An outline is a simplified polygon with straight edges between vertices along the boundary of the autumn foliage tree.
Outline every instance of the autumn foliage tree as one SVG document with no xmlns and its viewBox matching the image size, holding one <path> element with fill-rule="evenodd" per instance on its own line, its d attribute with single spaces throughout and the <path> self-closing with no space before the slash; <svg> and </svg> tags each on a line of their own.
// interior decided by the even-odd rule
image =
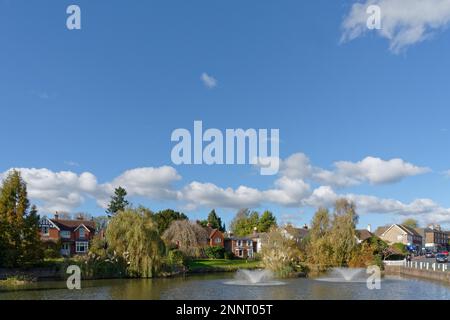
<svg viewBox="0 0 450 320">
<path fill-rule="evenodd" d="M 30 209 L 30 204 L 27 195 L 27 187 L 19 171 L 13 170 L 6 176 L 0 189 L 0 266 L 9 267 L 15 267 L 35 264 L 43 259 L 43 248 L 39 236 L 39 218 L 35 205 Z"/>
<path fill-rule="evenodd" d="M 172 222 L 170 226 L 164 233 L 162 237 L 168 245 L 176 246 L 179 251 L 183 252 L 186 256 L 193 257 L 200 257 L 203 253 L 203 248 L 207 245 L 208 235 L 205 229 L 200 225 L 196 223 L 192 222 L 188 220 L 178 220 Z"/>
</svg>

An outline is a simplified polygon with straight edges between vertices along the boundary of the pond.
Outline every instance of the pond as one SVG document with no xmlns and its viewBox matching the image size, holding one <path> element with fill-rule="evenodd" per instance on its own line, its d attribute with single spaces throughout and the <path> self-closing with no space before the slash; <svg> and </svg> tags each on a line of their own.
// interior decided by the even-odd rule
<svg viewBox="0 0 450 320">
<path fill-rule="evenodd" d="M 0 291 L 0 300 L 15 299 L 48 299 L 52 300 L 69 299 L 98 300 L 121 299 L 119 300 L 134 299 L 207 300 L 214 299 L 223 299 L 236 300 L 245 299 L 268 300 L 318 300 L 325 299 L 330 300 L 345 299 L 349 300 L 368 299 L 387 299 L 391 300 L 418 299 L 433 299 L 446 300 L 450 299 L 450 286 L 439 283 L 407 278 L 387 277 L 382 280 L 380 290 L 369 290 L 364 282 L 338 282 L 320 281 L 308 278 L 299 278 L 282 280 L 282 285 L 268 285 L 264 286 L 256 285 L 232 285 L 235 274 L 210 274 L 164 279 L 126 280 L 107 280 L 83 281 L 81 290 L 67 290 L 64 282 L 43 282 L 33 283 L 19 289 L 21 290 Z"/>
</svg>

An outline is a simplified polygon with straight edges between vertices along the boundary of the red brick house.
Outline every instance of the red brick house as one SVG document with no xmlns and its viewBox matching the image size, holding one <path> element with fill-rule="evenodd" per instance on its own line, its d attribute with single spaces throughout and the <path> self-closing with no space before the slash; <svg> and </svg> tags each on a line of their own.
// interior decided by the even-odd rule
<svg viewBox="0 0 450 320">
<path fill-rule="evenodd" d="M 244 259 L 250 258 L 250 259 L 254 257 L 254 242 L 252 238 L 250 237 L 237 237 L 231 236 L 225 240 L 225 249 L 229 252 L 233 253 L 236 257 Z"/>
<path fill-rule="evenodd" d="M 60 242 L 61 246 L 61 254 L 64 256 L 80 255 L 87 254 L 89 250 L 89 243 L 93 238 L 95 234 L 95 222 L 91 220 L 84 220 L 81 218 L 74 220 L 66 220 L 60 219 L 56 213 L 55 218 L 51 219 L 43 217 L 40 222 L 40 236 L 42 241 L 50 246 Z"/>
<path fill-rule="evenodd" d="M 217 246 L 224 247 L 224 236 L 222 232 L 220 230 L 212 228 L 210 224 L 208 224 L 207 227 L 204 228 L 206 231 L 208 235 L 208 244 L 210 247 Z"/>
</svg>

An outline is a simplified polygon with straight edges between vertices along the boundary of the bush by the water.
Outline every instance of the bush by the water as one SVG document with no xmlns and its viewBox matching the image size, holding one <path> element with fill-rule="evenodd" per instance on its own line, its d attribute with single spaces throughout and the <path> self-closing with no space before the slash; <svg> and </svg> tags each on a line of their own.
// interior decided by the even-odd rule
<svg viewBox="0 0 450 320">
<path fill-rule="evenodd" d="M 223 259 L 225 254 L 225 249 L 222 247 L 218 246 L 214 246 L 212 247 L 207 247 L 205 250 L 205 254 L 208 258 L 213 259 Z"/>
</svg>

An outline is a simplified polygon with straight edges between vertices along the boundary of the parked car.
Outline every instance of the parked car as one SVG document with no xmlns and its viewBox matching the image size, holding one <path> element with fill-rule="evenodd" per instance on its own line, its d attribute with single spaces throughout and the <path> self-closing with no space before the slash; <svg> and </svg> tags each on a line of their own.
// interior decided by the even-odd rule
<svg viewBox="0 0 450 320">
<path fill-rule="evenodd" d="M 433 252 L 429 251 L 427 251 L 425 255 L 426 258 L 434 258 L 435 256 Z"/>
<path fill-rule="evenodd" d="M 440 254 L 443 254 L 448 257 L 449 256 L 449 252 L 447 250 L 444 250 L 440 251 Z"/>
<path fill-rule="evenodd" d="M 439 263 L 448 263 L 448 257 L 444 254 L 440 253 L 436 255 L 436 262 Z"/>
</svg>

